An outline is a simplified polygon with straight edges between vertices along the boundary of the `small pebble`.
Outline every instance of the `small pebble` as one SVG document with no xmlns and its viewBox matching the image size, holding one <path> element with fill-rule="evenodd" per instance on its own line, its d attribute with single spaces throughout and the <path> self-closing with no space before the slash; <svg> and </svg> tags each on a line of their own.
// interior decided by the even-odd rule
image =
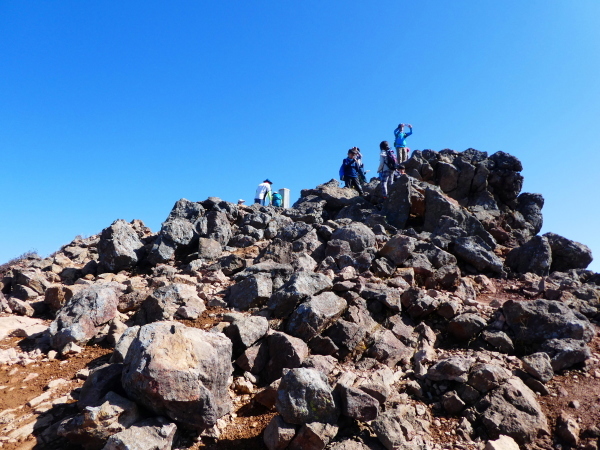
<svg viewBox="0 0 600 450">
<path fill-rule="evenodd" d="M 569 403 L 569 405 L 571 408 L 578 409 L 580 406 L 580 402 L 577 400 L 571 400 Z"/>
</svg>

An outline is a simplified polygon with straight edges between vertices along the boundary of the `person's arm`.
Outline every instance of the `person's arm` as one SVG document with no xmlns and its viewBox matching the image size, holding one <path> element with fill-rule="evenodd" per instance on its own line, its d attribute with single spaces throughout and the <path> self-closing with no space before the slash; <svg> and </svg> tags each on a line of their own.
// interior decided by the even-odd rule
<svg viewBox="0 0 600 450">
<path fill-rule="evenodd" d="M 412 135 L 413 131 L 412 125 L 408 125 L 408 126 L 410 129 L 411 130 L 407 133 L 406 134 L 405 136 L 407 137 L 411 135 Z"/>
</svg>

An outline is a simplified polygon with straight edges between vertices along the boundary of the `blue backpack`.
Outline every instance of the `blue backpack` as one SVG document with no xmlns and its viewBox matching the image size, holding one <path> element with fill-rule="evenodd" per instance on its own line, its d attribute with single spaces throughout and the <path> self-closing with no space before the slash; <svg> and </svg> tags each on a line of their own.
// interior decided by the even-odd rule
<svg viewBox="0 0 600 450">
<path fill-rule="evenodd" d="M 276 192 L 274 193 L 273 193 L 271 202 L 272 206 L 278 206 L 278 207 L 282 206 L 282 196 L 280 193 Z"/>
</svg>

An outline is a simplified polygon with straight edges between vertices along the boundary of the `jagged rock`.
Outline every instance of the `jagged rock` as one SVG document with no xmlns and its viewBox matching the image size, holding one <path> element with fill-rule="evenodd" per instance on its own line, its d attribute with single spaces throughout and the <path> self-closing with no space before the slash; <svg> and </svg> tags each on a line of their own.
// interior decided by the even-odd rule
<svg viewBox="0 0 600 450">
<path fill-rule="evenodd" d="M 483 330 L 481 337 L 500 352 L 505 353 L 510 353 L 514 351 L 514 345 L 512 341 L 509 336 L 505 333 L 501 331 L 495 330 Z"/>
<path fill-rule="evenodd" d="M 282 378 L 279 387 L 276 408 L 286 422 L 293 424 L 303 424 L 313 422 L 336 423 L 339 415 L 339 411 L 334 401 L 332 390 L 324 374 L 312 369 L 302 368 L 290 369 Z"/>
<path fill-rule="evenodd" d="M 591 250 L 586 246 L 580 243 L 568 239 L 554 233 L 549 232 L 542 235 L 547 239 L 552 251 L 552 264 L 550 270 L 555 271 L 565 272 L 572 269 L 584 269 L 593 261 Z"/>
<path fill-rule="evenodd" d="M 237 282 L 252 275 L 255 275 L 261 273 L 269 274 L 273 283 L 273 289 L 276 290 L 280 288 L 284 283 L 288 281 L 294 272 L 294 268 L 289 264 L 282 264 L 269 260 L 267 260 L 247 267 L 242 271 L 236 274 L 234 278 Z"/>
<path fill-rule="evenodd" d="M 22 316 L 32 317 L 35 312 L 33 307 L 27 302 L 18 298 L 13 297 L 9 297 L 7 301 L 7 305 L 13 312 Z M 26 289 L 28 288 L 22 287 Z"/>
<path fill-rule="evenodd" d="M 547 238 L 543 236 L 536 236 L 523 245 L 510 251 L 507 256 L 505 262 L 507 266 L 517 273 L 533 273 L 542 276 L 548 275 L 552 264 L 552 255 L 550 246 Z"/>
<path fill-rule="evenodd" d="M 260 374 L 267 364 L 269 357 L 269 349 L 266 340 L 262 339 L 255 344 L 245 350 L 236 360 L 236 364 L 244 370 L 256 374 Z"/>
<path fill-rule="evenodd" d="M 442 405 L 446 411 L 450 414 L 454 415 L 459 413 L 465 408 L 466 404 L 459 396 L 455 391 L 450 391 L 445 393 L 442 397 Z"/>
<path fill-rule="evenodd" d="M 27 269 L 19 269 L 14 271 L 13 283 L 17 285 L 21 285 L 26 287 L 34 291 L 38 295 L 44 295 L 45 291 L 50 285 L 50 284 L 38 269 Z"/>
<path fill-rule="evenodd" d="M 421 319 L 436 311 L 440 304 L 440 300 L 432 297 L 419 289 L 411 288 L 404 292 L 401 297 L 401 303 L 407 313 L 414 319 Z"/>
<path fill-rule="evenodd" d="M 366 445 L 362 442 L 351 439 L 346 439 L 331 445 L 330 450 L 377 450 L 377 447 L 369 446 Z"/>
<path fill-rule="evenodd" d="M 361 252 L 370 247 L 375 247 L 375 233 L 365 225 L 359 222 L 355 223 L 339 228 L 333 232 L 331 239 L 345 241 L 349 243 L 352 252 Z"/>
<path fill-rule="evenodd" d="M 269 361 L 267 365 L 266 372 L 267 381 L 271 381 L 275 380 L 283 375 L 284 369 L 289 368 L 295 368 L 300 367 L 305 358 L 308 356 L 308 346 L 303 340 L 293 337 L 281 332 L 274 332 L 268 336 L 269 357 Z"/>
<path fill-rule="evenodd" d="M 511 378 L 504 384 L 490 392 L 477 403 L 476 408 L 480 415 L 482 424 L 491 438 L 496 439 L 501 435 L 509 436 L 522 445 L 535 440 L 543 435 L 549 434 L 549 430 L 547 420 L 533 392 L 518 378 Z"/>
<path fill-rule="evenodd" d="M 312 296 L 319 294 L 323 291 L 332 287 L 332 283 L 330 279 L 323 274 L 311 272 L 301 272 L 293 275 L 286 283 L 273 293 L 267 304 L 268 308 L 273 312 L 274 316 L 279 318 L 286 317 L 291 314 L 298 304 Z"/>
<path fill-rule="evenodd" d="M 562 410 L 557 419 L 556 426 L 556 433 L 560 439 L 567 443 L 568 445 L 576 447 L 579 443 L 579 439 L 580 429 L 579 425 L 576 420 L 568 415 Z"/>
<path fill-rule="evenodd" d="M 401 309 L 401 298 L 402 290 L 391 288 L 379 284 L 367 283 L 361 292 L 361 297 L 369 301 L 378 301 L 392 311 L 398 313 Z"/>
<path fill-rule="evenodd" d="M 341 350 L 340 358 L 344 359 L 347 355 L 351 354 L 364 339 L 366 335 L 366 330 L 358 324 L 341 319 L 339 319 L 323 333 L 334 342 L 333 343 Z"/>
<path fill-rule="evenodd" d="M 394 374 L 390 368 L 381 364 L 378 365 L 362 379 L 358 381 L 355 387 L 365 392 L 378 400 L 380 404 L 384 404 L 392 393 L 392 386 L 394 382 Z"/>
<path fill-rule="evenodd" d="M 269 450 L 285 450 L 296 434 L 296 425 L 286 423 L 280 415 L 276 415 L 271 420 L 265 429 L 263 435 L 263 441 Z"/>
<path fill-rule="evenodd" d="M 49 331 L 51 339 L 51 344 L 54 349 L 60 350 L 67 344 L 71 342 L 83 344 L 93 338 L 100 329 L 117 315 L 118 298 L 114 288 L 104 285 L 93 285 L 78 292 L 63 306 L 50 326 Z"/>
<path fill-rule="evenodd" d="M 548 339 L 575 339 L 589 342 L 594 335 L 594 329 L 588 320 L 579 318 L 564 303 L 548 300 L 516 301 L 510 300 L 503 304 L 503 312 L 508 326 L 513 332 L 520 343 L 527 348 L 539 344 Z"/>
<path fill-rule="evenodd" d="M 546 341 L 540 346 L 540 350 L 548 354 L 551 359 L 551 365 L 554 371 L 557 372 L 583 362 L 587 359 L 591 357 L 591 351 L 584 341 L 575 339 L 570 339 L 551 339 Z"/>
<path fill-rule="evenodd" d="M 205 214 L 206 224 L 206 237 L 214 240 L 218 242 L 223 246 L 226 246 L 233 235 L 232 229 L 226 213 L 219 211 L 210 211 Z"/>
<path fill-rule="evenodd" d="M 302 367 L 314 369 L 328 376 L 329 376 L 334 369 L 337 363 L 337 359 L 332 356 L 318 355 L 313 355 L 303 360 Z"/>
<path fill-rule="evenodd" d="M 552 379 L 554 376 L 554 371 L 551 364 L 551 358 L 546 352 L 538 352 L 533 354 L 524 356 L 522 359 L 525 371 L 537 379 L 545 383 Z"/>
<path fill-rule="evenodd" d="M 243 316 L 234 320 L 229 327 L 226 328 L 225 333 L 231 340 L 233 344 L 233 349 L 234 355 L 238 355 L 246 349 L 251 346 L 267 334 L 269 327 L 268 321 L 265 317 L 259 316 Z"/>
<path fill-rule="evenodd" d="M 157 414 L 166 416 L 189 427 L 202 429 L 215 425 L 216 421 L 230 410 L 230 401 L 227 389 L 228 379 L 232 371 L 231 361 L 232 347 L 231 341 L 219 333 L 211 333 L 195 328 L 188 327 L 176 322 L 157 322 L 140 327 L 137 337 L 132 341 L 123 364 L 122 384 L 129 397 Z"/>
<path fill-rule="evenodd" d="M 301 426 L 288 448 L 290 450 L 323 450 L 330 440 L 334 438 L 338 431 L 338 426 L 333 424 L 316 422 L 308 423 Z"/>
<path fill-rule="evenodd" d="M 448 331 L 456 338 L 460 340 L 469 340 L 477 336 L 482 329 L 486 327 L 486 321 L 480 315 L 469 313 L 461 314 L 453 318 L 448 325 Z"/>
<path fill-rule="evenodd" d="M 122 431 L 141 419 L 141 413 L 135 403 L 113 392 L 108 392 L 102 400 L 101 405 L 93 407 L 89 406 L 84 409 L 82 413 L 72 418 L 66 419 L 61 423 L 56 434 L 68 438 L 71 442 L 83 445 L 87 450 L 100 449 L 111 435 Z"/>
<path fill-rule="evenodd" d="M 487 441 L 484 450 L 519 450 L 519 445 L 515 441 L 515 440 L 508 436 L 500 435 L 498 439 L 489 441 Z"/>
<path fill-rule="evenodd" d="M 379 401 L 362 390 L 348 386 L 338 384 L 336 387 L 336 391 L 339 395 L 341 399 L 341 414 L 354 419 L 365 422 L 376 419 L 379 414 L 380 408 Z"/>
<path fill-rule="evenodd" d="M 231 287 L 228 295 L 226 299 L 229 305 L 234 308 L 241 310 L 245 310 L 252 306 L 257 306 L 263 304 L 271 296 L 273 288 L 273 282 L 270 275 L 266 273 L 259 272 L 254 275 L 249 276 Z"/>
<path fill-rule="evenodd" d="M 116 344 L 114 350 L 113 354 L 111 357 L 111 363 L 120 363 L 124 361 L 126 355 L 130 345 L 133 340 L 137 335 L 139 330 L 139 326 L 133 326 L 127 328 L 123 333 Z"/>
<path fill-rule="evenodd" d="M 255 401 L 271 410 L 274 410 L 277 398 L 277 391 L 279 387 L 280 379 L 277 379 L 256 394 L 254 398 Z"/>
<path fill-rule="evenodd" d="M 83 289 L 84 287 L 80 285 L 67 286 L 59 285 L 50 285 L 46 290 L 44 296 L 44 303 L 48 305 L 52 311 L 56 311 L 60 309 L 63 305 L 69 301 L 77 291 Z"/>
<path fill-rule="evenodd" d="M 429 423 L 422 419 L 418 418 L 413 406 L 409 405 L 399 405 L 394 409 L 390 409 L 379 415 L 378 419 L 372 424 L 372 426 L 378 438 L 385 447 L 389 450 L 403 449 L 404 450 L 424 450 L 428 448 L 429 432 Z"/>
<path fill-rule="evenodd" d="M 175 424 L 162 417 L 156 417 L 137 422 L 127 429 L 113 435 L 108 440 L 102 450 L 171 450 L 177 429 Z"/>
<path fill-rule="evenodd" d="M 501 366 L 493 364 L 476 364 L 471 369 L 467 383 L 481 393 L 484 394 L 504 383 L 506 381 L 512 376 L 511 372 Z"/>
<path fill-rule="evenodd" d="M 214 260 L 220 257 L 222 253 L 222 248 L 221 244 L 217 241 L 213 239 L 203 238 L 199 238 L 198 253 L 198 258 L 210 260 Z"/>
<path fill-rule="evenodd" d="M 347 301 L 332 292 L 325 292 L 312 297 L 307 301 L 299 305 L 296 310 L 292 313 L 288 321 L 287 328 L 288 333 L 294 336 L 299 337 L 307 341 L 313 338 L 330 324 L 341 316 L 347 307 Z"/>
<path fill-rule="evenodd" d="M 80 410 L 84 410 L 88 406 L 97 407 L 103 402 L 103 398 L 111 391 L 120 391 L 120 381 L 123 368 L 122 364 L 105 364 L 91 371 L 84 383 L 81 389 L 77 405 Z"/>
<path fill-rule="evenodd" d="M 427 378 L 434 381 L 456 381 L 462 383 L 467 382 L 470 369 L 474 362 L 470 358 L 459 356 L 454 356 L 439 361 L 429 368 L 427 374 Z"/>
<path fill-rule="evenodd" d="M 394 335 L 390 330 L 383 330 L 376 333 L 372 338 L 373 341 L 367 351 L 368 356 L 390 367 L 394 367 L 398 362 L 402 361 L 403 364 L 408 364 L 415 350 L 406 346 L 398 339 Z"/>
<path fill-rule="evenodd" d="M 140 311 L 140 320 L 142 324 L 166 320 L 173 320 L 174 318 L 195 319 L 199 317 L 206 308 L 203 301 L 199 297 L 194 286 L 178 283 L 173 283 L 156 289 L 142 304 Z"/>
<path fill-rule="evenodd" d="M 490 246 L 485 243 L 479 236 L 469 236 L 455 239 L 452 248 L 452 253 L 461 259 L 474 267 L 479 271 L 484 272 L 491 272 L 501 274 L 503 271 L 503 262 L 493 252 Z"/>
<path fill-rule="evenodd" d="M 141 258 L 144 245 L 131 225 L 120 218 L 110 226 L 102 231 L 100 235 L 100 240 L 97 247 L 99 256 L 99 265 L 98 270 L 106 272 L 119 272 L 119 271 L 133 268 Z"/>
</svg>

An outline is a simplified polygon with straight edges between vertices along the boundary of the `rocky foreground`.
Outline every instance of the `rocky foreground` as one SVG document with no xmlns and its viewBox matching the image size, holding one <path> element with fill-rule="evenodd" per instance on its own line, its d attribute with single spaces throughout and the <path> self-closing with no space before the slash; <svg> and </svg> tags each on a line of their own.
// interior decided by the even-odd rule
<svg viewBox="0 0 600 450">
<path fill-rule="evenodd" d="M 461 153 L 448 150 L 415 152 L 407 163 L 407 174 L 394 183 L 388 199 L 381 199 L 376 178 L 366 186 L 364 198 L 332 181 L 305 191 L 291 209 L 235 205 L 213 197 L 201 202 L 178 200 L 157 234 L 139 222 L 116 221 L 96 236 L 76 239 L 49 258 L 25 258 L 1 269 L 0 276 L 0 365 L 0 442 L 6 448 L 156 449 L 186 448 L 357 449 L 505 449 L 598 448 L 600 355 L 596 328 L 600 298 L 600 274 L 585 270 L 593 258 L 588 247 L 550 232 L 541 236 L 543 196 L 522 192 L 521 162 L 502 151 L 491 155 L 471 149 Z M 14 397 L 37 379 L 44 379 L 44 392 L 17 406 Z M 565 393 L 566 379 L 578 383 L 581 401 L 573 396 L 568 407 L 552 408 Z M 240 422 L 239 417 L 251 409 L 256 420 Z M 52 367 L 55 375 L 44 378 L 44 367 Z M 233 426 L 242 423 L 244 430 L 232 435 Z M 260 435 L 259 440 L 243 441 L 248 435 Z M 86 354 L 85 367 L 76 366 Z"/>
</svg>

